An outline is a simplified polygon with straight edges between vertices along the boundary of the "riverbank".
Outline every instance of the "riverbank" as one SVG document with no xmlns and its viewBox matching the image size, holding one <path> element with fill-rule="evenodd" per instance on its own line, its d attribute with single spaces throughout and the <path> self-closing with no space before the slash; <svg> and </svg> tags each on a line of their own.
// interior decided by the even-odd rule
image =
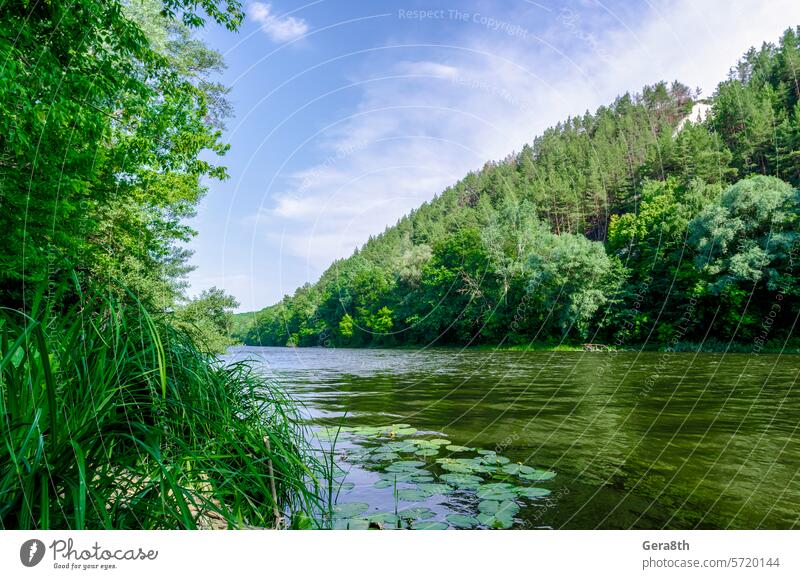
<svg viewBox="0 0 800 579">
<path fill-rule="evenodd" d="M 626 345 L 604 344 L 555 344 L 551 343 L 452 345 L 431 345 L 417 344 L 387 345 L 347 346 L 348 349 L 415 351 L 419 350 L 488 351 L 565 352 L 659 352 L 692 353 L 749 354 L 800 354 L 800 339 L 794 339 L 786 342 L 768 342 L 762 345 L 754 342 L 740 343 L 733 343 L 710 340 L 702 343 L 692 342 L 679 342 L 672 344 L 642 344 Z M 298 346 L 294 345 L 285 347 L 305 349 L 314 346 Z M 240 343 L 241 346 L 262 347 L 257 344 Z M 263 346 L 267 347 L 281 347 L 279 346 Z"/>
<path fill-rule="evenodd" d="M 119 302 L 105 293 L 83 293 L 78 287 L 70 294 L 61 286 L 51 299 L 36 303 L 29 312 L 2 310 L 0 316 L 0 413 L 6 417 L 0 466 L 0 524 L 7 529 L 132 529 L 281 528 L 287 526 L 312 526 L 326 504 L 321 490 L 327 467 L 312 449 L 293 400 L 245 362 L 227 364 L 198 348 L 192 338 L 134 301 Z M 67 309 L 60 304 L 65 295 L 78 302 Z"/>
</svg>

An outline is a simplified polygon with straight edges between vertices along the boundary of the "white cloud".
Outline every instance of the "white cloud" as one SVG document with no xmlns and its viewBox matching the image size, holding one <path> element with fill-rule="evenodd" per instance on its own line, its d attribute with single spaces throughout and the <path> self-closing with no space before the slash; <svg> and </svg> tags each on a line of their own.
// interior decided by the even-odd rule
<svg viewBox="0 0 800 579">
<path fill-rule="evenodd" d="M 298 38 L 306 34 L 309 28 L 305 20 L 289 16 L 280 17 L 272 14 L 272 5 L 259 2 L 251 2 L 248 6 L 248 14 L 274 42 L 287 42 Z"/>
<path fill-rule="evenodd" d="M 272 206 L 260 212 L 253 225 L 282 255 L 301 259 L 315 276 L 335 259 L 346 256 L 366 240 L 487 161 L 501 159 L 559 121 L 612 101 L 619 93 L 638 91 L 646 83 L 677 79 L 693 87 L 700 85 L 708 95 L 746 49 L 765 40 L 775 40 L 786 26 L 800 19 L 800 2 L 780 0 L 765 8 L 759 0 L 712 0 L 701 5 L 689 0 L 663 0 L 650 4 L 650 14 L 626 25 L 621 15 L 605 15 L 618 26 L 602 32 L 591 28 L 592 20 L 566 20 L 550 12 L 550 33 L 524 40 L 465 27 L 461 43 L 450 41 L 447 47 L 432 48 L 424 60 L 403 59 L 403 48 L 398 48 L 395 63 L 387 68 L 385 60 L 376 59 L 364 79 L 386 77 L 378 82 L 364 82 L 358 108 L 312 142 L 328 159 L 291 175 L 290 189 L 274 197 Z M 569 58 L 557 50 L 560 45 L 571 47 Z"/>
<path fill-rule="evenodd" d="M 459 75 L 459 70 L 455 67 L 436 62 L 426 61 L 417 61 L 415 62 L 403 62 L 398 64 L 397 70 L 403 73 L 411 76 L 415 75 L 440 77 L 449 78 L 454 78 Z"/>
</svg>

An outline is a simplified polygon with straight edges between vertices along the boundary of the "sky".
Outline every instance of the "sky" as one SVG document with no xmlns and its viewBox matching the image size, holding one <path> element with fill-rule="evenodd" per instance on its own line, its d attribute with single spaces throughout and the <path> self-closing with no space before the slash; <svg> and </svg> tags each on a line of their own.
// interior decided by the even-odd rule
<svg viewBox="0 0 800 579">
<path fill-rule="evenodd" d="M 223 288 L 240 302 L 239 311 L 252 311 L 273 304 L 305 283 L 314 283 L 333 260 L 350 255 L 356 248 L 487 161 L 503 159 L 558 122 L 609 103 L 622 94 L 662 80 L 678 80 L 708 96 L 746 49 L 777 39 L 786 27 L 800 25 L 800 3 L 795 0 L 709 0 L 591 1 L 468 0 L 456 2 L 389 0 L 244 1 L 247 18 L 237 34 L 211 25 L 200 33 L 205 41 L 224 55 L 228 67 L 219 79 L 228 86 L 235 111 L 223 135 L 232 148 L 222 160 L 231 178 L 212 182 L 192 224 L 199 234 L 191 243 L 196 269 L 188 277 L 191 295 L 213 286 Z"/>
</svg>

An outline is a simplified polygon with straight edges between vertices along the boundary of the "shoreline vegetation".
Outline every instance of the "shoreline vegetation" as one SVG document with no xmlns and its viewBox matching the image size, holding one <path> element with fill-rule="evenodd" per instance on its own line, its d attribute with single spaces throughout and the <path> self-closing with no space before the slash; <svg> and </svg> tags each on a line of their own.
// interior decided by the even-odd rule
<svg viewBox="0 0 800 579">
<path fill-rule="evenodd" d="M 244 16 L 237 0 L 79 0 L 64 2 L 14 2 L 0 9 L 0 136 L 0 429 L 0 529 L 73 529 L 320 528 L 330 510 L 325 485 L 332 464 L 314 448 L 297 406 L 279 387 L 244 363 L 225 364 L 219 356 L 232 342 L 228 335 L 235 300 L 216 287 L 190 299 L 184 277 L 192 269 L 185 243 L 196 233 L 185 224 L 205 192 L 204 179 L 226 179 L 225 169 L 207 160 L 227 152 L 220 135 L 230 111 L 226 88 L 212 79 L 225 65 L 219 53 L 207 47 L 195 32 L 208 18 L 234 32 Z"/>
<path fill-rule="evenodd" d="M 619 97 L 611 104 L 561 122 L 501 161 L 488 163 L 367 241 L 348 258 L 336 260 L 315 283 L 305 284 L 276 304 L 258 311 L 237 315 L 232 336 L 246 345 L 351 347 L 446 346 L 545 343 L 622 345 L 647 344 L 647 348 L 716 351 L 764 352 L 792 339 L 800 310 L 800 153 L 800 84 L 794 81 L 800 64 L 800 29 L 788 28 L 777 42 L 749 50 L 708 98 L 678 82 L 662 82 Z"/>
<path fill-rule="evenodd" d="M 622 345 L 606 344 L 555 344 L 549 343 L 515 344 L 442 345 L 420 345 L 410 344 L 386 346 L 382 345 L 361 346 L 353 349 L 382 349 L 408 351 L 419 350 L 478 351 L 509 351 L 548 352 L 635 353 L 639 352 L 672 353 L 757 354 L 800 354 L 800 342 L 792 340 L 785 343 L 767 343 L 762 346 L 751 344 L 720 342 L 715 341 L 702 343 L 692 342 L 679 342 L 671 345 L 647 344 Z M 243 343 L 239 343 L 234 346 L 251 346 Z M 293 348 L 298 346 L 276 346 Z"/>
</svg>

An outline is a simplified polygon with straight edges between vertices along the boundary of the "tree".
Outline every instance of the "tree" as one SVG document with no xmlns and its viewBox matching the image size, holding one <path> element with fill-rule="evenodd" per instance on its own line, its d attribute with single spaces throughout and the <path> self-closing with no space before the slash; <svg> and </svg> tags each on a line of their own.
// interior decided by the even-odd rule
<svg viewBox="0 0 800 579">
<path fill-rule="evenodd" d="M 232 337 L 234 321 L 233 310 L 239 306 L 236 299 L 218 288 L 213 287 L 208 290 L 204 290 L 199 296 L 178 307 L 175 313 L 175 325 L 187 331 L 193 338 L 196 343 L 208 352 L 221 353 L 229 346 L 235 343 Z"/>
<path fill-rule="evenodd" d="M 792 258 L 798 242 L 798 220 L 800 209 L 800 193 L 790 185 L 774 177 L 755 176 L 736 183 L 724 192 L 719 203 L 705 208 L 690 224 L 690 243 L 697 249 L 696 265 L 708 276 L 710 292 L 718 295 L 727 285 L 742 282 L 752 284 L 765 283 L 768 289 L 773 290 L 785 287 L 792 288 Z"/>
<path fill-rule="evenodd" d="M 607 255 L 601 243 L 591 241 L 582 236 L 570 234 L 544 236 L 529 259 L 530 280 L 528 292 L 542 304 L 541 321 L 545 326 L 558 328 L 565 336 L 574 331 L 581 338 L 588 337 L 593 319 L 600 309 L 606 305 L 624 280 L 624 271 L 618 260 Z"/>
</svg>

